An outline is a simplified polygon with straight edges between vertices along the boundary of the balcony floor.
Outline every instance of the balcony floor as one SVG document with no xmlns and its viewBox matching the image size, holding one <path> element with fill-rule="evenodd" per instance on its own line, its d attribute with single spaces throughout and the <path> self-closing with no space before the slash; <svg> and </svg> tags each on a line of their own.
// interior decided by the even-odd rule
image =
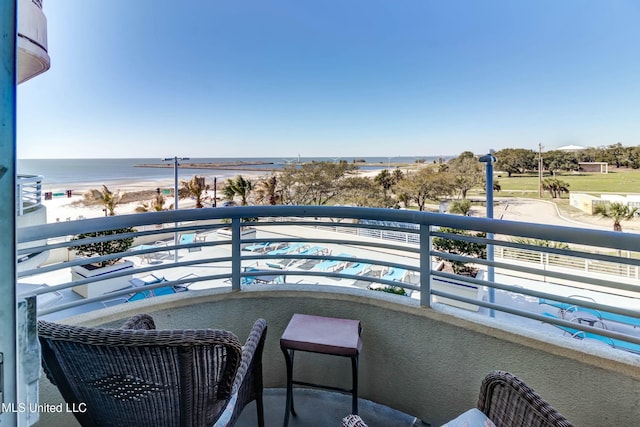
<svg viewBox="0 0 640 427">
<path fill-rule="evenodd" d="M 294 397 L 297 415 L 296 417 L 290 416 L 289 427 L 319 427 L 340 426 L 342 418 L 351 412 L 351 396 L 346 394 L 311 389 L 295 388 Z M 427 427 L 427 425 L 413 417 L 393 409 L 359 398 L 359 414 L 369 427 Z M 283 425 L 286 389 L 265 389 L 264 394 L 265 426 L 271 427 Z M 253 427 L 257 425 L 255 402 L 251 402 L 243 411 L 235 427 Z"/>
</svg>

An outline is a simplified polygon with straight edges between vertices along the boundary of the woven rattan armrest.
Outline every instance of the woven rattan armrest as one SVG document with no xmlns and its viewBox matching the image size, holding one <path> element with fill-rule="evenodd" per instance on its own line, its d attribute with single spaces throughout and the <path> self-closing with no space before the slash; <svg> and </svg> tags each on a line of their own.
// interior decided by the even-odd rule
<svg viewBox="0 0 640 427">
<path fill-rule="evenodd" d="M 256 404 L 258 412 L 258 425 L 262 427 L 264 423 L 262 396 L 263 389 L 262 374 L 262 354 L 266 337 L 267 327 L 267 322 L 263 319 L 258 319 L 254 324 L 242 349 L 242 358 L 234 383 L 234 389 L 238 394 L 238 398 L 232 419 L 233 424 L 238 417 L 245 405 L 256 399 Z"/>
<path fill-rule="evenodd" d="M 521 380 L 513 375 L 503 371 L 493 371 L 486 376 L 482 383 L 477 407 L 499 427 L 573 427 L 573 425 L 538 394 Z"/>
</svg>

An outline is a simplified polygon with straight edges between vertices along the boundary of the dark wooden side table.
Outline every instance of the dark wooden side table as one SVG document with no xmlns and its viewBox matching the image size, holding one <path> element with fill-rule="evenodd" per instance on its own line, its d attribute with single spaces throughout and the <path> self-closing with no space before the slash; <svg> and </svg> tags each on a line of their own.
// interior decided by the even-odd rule
<svg viewBox="0 0 640 427">
<path fill-rule="evenodd" d="M 285 358 L 287 371 L 287 391 L 284 427 L 288 427 L 289 414 L 296 415 L 293 402 L 293 384 L 352 393 L 352 414 L 358 414 L 357 394 L 358 390 L 358 358 L 362 348 L 361 333 L 362 329 L 359 321 L 355 320 L 300 314 L 294 314 L 291 319 L 280 340 L 280 345 Z M 351 390 L 293 380 L 293 365 L 295 351 L 301 351 L 346 357 L 351 358 L 352 372 L 352 386 Z"/>
</svg>

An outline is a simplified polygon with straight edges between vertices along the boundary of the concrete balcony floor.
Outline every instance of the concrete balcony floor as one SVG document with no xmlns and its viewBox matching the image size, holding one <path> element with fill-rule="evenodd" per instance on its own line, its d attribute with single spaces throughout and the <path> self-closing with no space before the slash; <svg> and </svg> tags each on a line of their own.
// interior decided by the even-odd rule
<svg viewBox="0 0 640 427">
<path fill-rule="evenodd" d="M 290 416 L 289 427 L 319 427 L 340 426 L 342 418 L 351 413 L 351 395 L 314 389 L 294 388 L 294 399 L 297 416 Z M 359 414 L 369 427 L 427 427 L 428 425 L 413 417 L 396 410 L 359 398 Z M 264 390 L 265 427 L 283 426 L 286 393 L 286 389 L 280 388 L 270 388 Z M 255 401 L 245 407 L 235 427 L 253 427 L 257 425 Z"/>
</svg>

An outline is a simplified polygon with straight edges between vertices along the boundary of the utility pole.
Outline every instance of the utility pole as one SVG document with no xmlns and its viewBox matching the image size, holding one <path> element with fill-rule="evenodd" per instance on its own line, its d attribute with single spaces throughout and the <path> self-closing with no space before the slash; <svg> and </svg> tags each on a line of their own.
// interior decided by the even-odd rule
<svg viewBox="0 0 640 427">
<path fill-rule="evenodd" d="M 179 201 L 178 192 L 178 177 L 179 161 L 184 160 L 189 160 L 189 157 L 181 157 L 175 156 L 172 158 L 165 158 L 161 161 L 174 161 L 174 210 L 178 210 L 178 199 Z M 174 234 L 174 244 L 177 245 L 178 243 L 178 234 L 176 231 Z M 174 255 L 174 260 L 177 264 L 178 260 L 178 249 L 176 249 Z M 176 229 L 179 223 L 175 223 Z"/>
<path fill-rule="evenodd" d="M 539 143 L 539 157 L 538 161 L 539 189 L 539 198 L 542 198 L 542 190 L 543 170 L 542 149 L 543 147 L 541 143 Z"/>
<path fill-rule="evenodd" d="M 213 181 L 214 193 L 213 207 L 217 207 L 217 177 L 214 177 Z"/>
</svg>

